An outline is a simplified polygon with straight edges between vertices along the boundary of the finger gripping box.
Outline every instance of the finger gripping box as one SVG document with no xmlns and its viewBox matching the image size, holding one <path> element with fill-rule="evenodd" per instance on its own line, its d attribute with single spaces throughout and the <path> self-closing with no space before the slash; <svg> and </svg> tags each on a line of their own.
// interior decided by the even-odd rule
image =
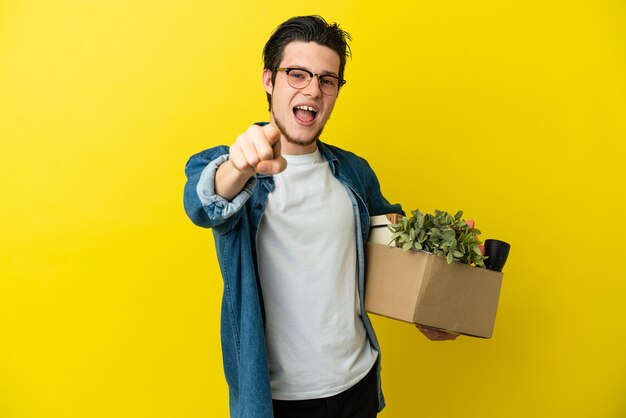
<svg viewBox="0 0 626 418">
<path fill-rule="evenodd" d="M 502 273 L 493 271 L 456 262 L 450 264 L 442 257 L 420 251 L 408 251 L 368 241 L 366 252 L 366 276 L 365 307 L 368 312 L 404 321 L 428 326 L 477 337 L 488 338 L 492 337 L 502 280 Z"/>
</svg>

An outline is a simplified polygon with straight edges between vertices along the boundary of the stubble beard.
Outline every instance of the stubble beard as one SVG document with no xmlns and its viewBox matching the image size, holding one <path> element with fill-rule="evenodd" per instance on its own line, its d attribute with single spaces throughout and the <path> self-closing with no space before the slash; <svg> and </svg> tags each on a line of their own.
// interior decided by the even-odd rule
<svg viewBox="0 0 626 418">
<path fill-rule="evenodd" d="M 320 128 L 312 138 L 303 140 L 296 139 L 288 135 L 286 129 L 285 125 L 278 119 L 272 108 L 271 112 L 275 124 L 278 128 L 284 138 L 290 143 L 301 146 L 305 147 L 310 145 L 317 141 L 323 131 L 324 126 Z"/>
</svg>

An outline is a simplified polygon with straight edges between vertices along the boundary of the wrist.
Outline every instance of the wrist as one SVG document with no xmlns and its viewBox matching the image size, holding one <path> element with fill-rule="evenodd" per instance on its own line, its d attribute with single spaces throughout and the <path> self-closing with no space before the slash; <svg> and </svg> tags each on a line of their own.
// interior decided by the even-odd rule
<svg viewBox="0 0 626 418">
<path fill-rule="evenodd" d="M 230 173 L 229 177 L 233 178 L 237 178 L 243 181 L 247 181 L 248 179 L 256 174 L 256 172 L 254 168 L 250 166 L 246 166 L 242 168 L 237 167 L 230 159 L 224 162 L 220 168 L 223 169 L 223 174 Z"/>
</svg>

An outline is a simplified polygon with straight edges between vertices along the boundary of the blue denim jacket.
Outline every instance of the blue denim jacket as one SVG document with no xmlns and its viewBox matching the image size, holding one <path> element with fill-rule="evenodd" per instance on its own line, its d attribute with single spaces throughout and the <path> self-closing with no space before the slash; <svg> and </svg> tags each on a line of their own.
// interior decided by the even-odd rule
<svg viewBox="0 0 626 418">
<path fill-rule="evenodd" d="M 275 187 L 272 176 L 259 174 L 250 179 L 240 194 L 230 202 L 215 193 L 214 186 L 215 173 L 220 164 L 227 160 L 229 147 L 218 146 L 192 156 L 186 166 L 187 181 L 184 196 L 185 211 L 196 225 L 213 229 L 219 263 L 224 283 L 221 318 L 221 335 L 222 351 L 225 374 L 228 385 L 231 417 L 244 418 L 269 418 L 273 416 L 264 331 L 264 312 L 256 259 L 256 238 L 259 224 L 265 209 L 268 195 Z M 358 289 L 360 297 L 361 316 L 371 344 L 379 353 L 377 364 L 379 397 L 379 409 L 384 408 L 384 399 L 380 387 L 380 348 L 371 323 L 364 309 L 364 244 L 367 240 L 369 231 L 369 217 L 389 213 L 403 213 L 400 205 L 392 205 L 382 196 L 378 180 L 367 162 L 354 154 L 318 141 L 317 145 L 321 154 L 328 162 L 333 175 L 347 187 L 355 215 L 358 268 Z"/>
</svg>

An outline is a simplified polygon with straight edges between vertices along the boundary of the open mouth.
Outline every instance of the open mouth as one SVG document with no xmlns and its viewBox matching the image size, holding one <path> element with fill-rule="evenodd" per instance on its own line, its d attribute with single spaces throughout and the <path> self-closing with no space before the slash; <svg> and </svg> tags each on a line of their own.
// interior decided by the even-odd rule
<svg viewBox="0 0 626 418">
<path fill-rule="evenodd" d="M 302 123 L 308 124 L 314 121 L 316 117 L 318 112 L 313 107 L 302 105 L 296 106 L 292 109 L 297 120 Z"/>
</svg>

